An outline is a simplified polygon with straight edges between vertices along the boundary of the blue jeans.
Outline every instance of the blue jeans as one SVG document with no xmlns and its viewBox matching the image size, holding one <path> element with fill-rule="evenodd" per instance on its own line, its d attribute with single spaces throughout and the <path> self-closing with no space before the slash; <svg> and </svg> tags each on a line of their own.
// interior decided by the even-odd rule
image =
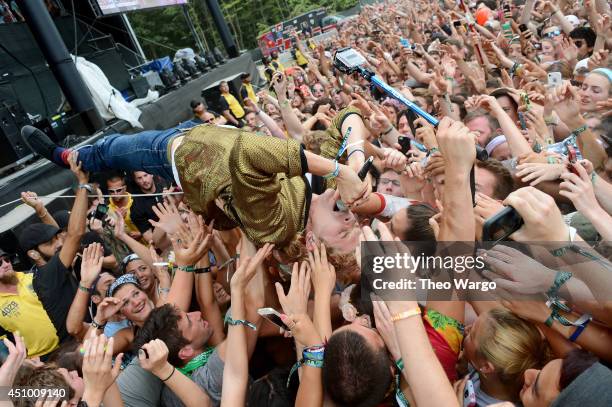
<svg viewBox="0 0 612 407">
<path fill-rule="evenodd" d="M 112 134 L 104 137 L 92 145 L 82 147 L 78 149 L 79 155 L 78 159 L 82 164 L 82 168 L 88 172 L 100 172 L 116 170 L 133 171 L 144 171 L 150 174 L 157 175 L 172 181 L 174 180 L 171 163 L 168 159 L 169 142 L 184 129 L 192 127 L 199 123 L 188 121 L 176 127 L 166 130 L 157 130 L 145 131 L 131 135 L 119 134 Z"/>
</svg>

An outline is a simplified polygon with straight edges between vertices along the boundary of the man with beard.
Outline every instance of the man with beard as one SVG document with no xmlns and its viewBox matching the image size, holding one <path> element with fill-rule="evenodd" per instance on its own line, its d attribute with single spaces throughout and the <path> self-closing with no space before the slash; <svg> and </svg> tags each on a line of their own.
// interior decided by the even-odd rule
<svg viewBox="0 0 612 407">
<path fill-rule="evenodd" d="M 68 160 L 71 171 L 76 175 L 78 182 L 76 197 L 71 212 L 65 237 L 57 236 L 61 229 L 47 224 L 33 224 L 26 227 L 19 236 L 19 243 L 21 247 L 35 265 L 31 282 L 33 289 L 53 324 L 60 342 L 70 337 L 66 328 L 66 321 L 68 312 L 77 289 L 88 291 L 90 287 L 80 287 L 73 273 L 72 266 L 76 255 L 80 247 L 81 239 L 85 231 L 85 225 L 88 206 L 88 193 L 94 193 L 94 189 L 88 183 L 88 174 L 81 170 L 81 165 L 76 165 L 78 152 L 69 153 Z"/>
<path fill-rule="evenodd" d="M 143 236 L 144 240 L 148 242 L 153 240 L 153 228 L 149 220 L 159 221 L 157 215 L 153 212 L 152 207 L 158 203 L 164 202 L 162 196 L 156 194 L 163 192 L 163 185 L 156 183 L 153 175 L 143 171 L 134 171 L 132 175 L 135 187 L 133 192 L 137 194 L 146 194 L 149 196 L 142 196 L 135 198 L 130 211 L 130 217 L 132 222 Z"/>
<path fill-rule="evenodd" d="M 18 331 L 23 336 L 28 353 L 28 357 L 44 356 L 57 348 L 59 344 L 59 339 L 54 326 L 38 298 L 33 287 L 33 273 L 14 272 L 10 254 L 0 248 L 0 333 L 5 334 Z"/>
</svg>

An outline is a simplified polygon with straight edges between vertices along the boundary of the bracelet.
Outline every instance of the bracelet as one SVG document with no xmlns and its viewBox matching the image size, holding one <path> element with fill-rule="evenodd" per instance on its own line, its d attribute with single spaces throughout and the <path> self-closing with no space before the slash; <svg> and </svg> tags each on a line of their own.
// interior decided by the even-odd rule
<svg viewBox="0 0 612 407">
<path fill-rule="evenodd" d="M 182 271 L 189 272 L 194 272 L 196 270 L 195 267 L 196 266 L 190 265 L 188 266 L 177 266 L 178 269 Z"/>
<path fill-rule="evenodd" d="M 394 130 L 394 127 L 391 125 L 387 130 L 381 133 L 381 135 L 386 135 L 390 133 Z"/>
<path fill-rule="evenodd" d="M 337 177 L 339 173 L 340 169 L 339 164 L 337 160 L 334 160 L 335 166 L 334 170 L 331 172 L 323 176 L 323 178 L 328 179 Z"/>
<path fill-rule="evenodd" d="M 573 275 L 571 272 L 563 271 L 558 271 L 555 277 L 553 284 L 549 289 L 546 294 L 548 298 L 558 298 L 558 293 L 562 285 L 566 283 Z"/>
<path fill-rule="evenodd" d="M 570 133 L 569 137 L 573 136 L 576 137 L 588 129 L 588 127 L 586 124 L 574 130 Z"/>
<path fill-rule="evenodd" d="M 585 329 L 592 319 L 591 315 L 587 313 L 583 315 L 577 320 L 573 324 L 577 326 L 576 329 L 569 338 L 570 342 L 575 342 L 577 339 Z"/>
<path fill-rule="evenodd" d="M 48 212 L 46 208 L 44 208 L 45 210 L 44 214 L 41 215 L 37 213 L 37 216 L 42 219 L 43 218 L 47 216 L 48 214 Z"/>
<path fill-rule="evenodd" d="M 421 315 L 421 311 L 420 307 L 417 307 L 411 310 L 401 312 L 392 316 L 392 321 L 395 322 L 413 317 L 419 315 Z"/>
<path fill-rule="evenodd" d="M 84 286 L 79 283 L 78 285 L 78 289 L 89 294 L 90 294 L 90 289 Z"/>
<path fill-rule="evenodd" d="M 99 324 L 94 320 L 96 319 L 92 319 L 91 326 L 92 326 L 98 330 L 102 329 L 103 330 L 105 328 L 106 324 Z"/>
<path fill-rule="evenodd" d="M 596 177 L 597 177 L 597 175 L 595 171 L 593 171 L 591 175 L 591 181 L 593 185 L 594 185 Z"/>
<path fill-rule="evenodd" d="M 365 153 L 363 149 L 355 149 L 349 153 L 347 157 L 347 162 L 348 160 L 352 154 L 356 152 L 361 152 L 365 157 Z"/>
<path fill-rule="evenodd" d="M 161 294 L 169 294 L 170 290 L 170 288 L 159 288 L 158 291 Z"/>
<path fill-rule="evenodd" d="M 209 273 L 211 271 L 211 267 L 209 266 L 207 267 L 194 269 L 193 273 L 194 272 L 196 274 L 202 274 Z"/>
<path fill-rule="evenodd" d="M 257 330 L 256 326 L 252 323 L 248 321 L 240 319 L 235 319 L 237 320 L 232 319 L 230 315 L 229 317 L 226 318 L 226 321 L 229 326 L 230 325 L 234 326 L 239 325 L 243 325 L 255 331 Z"/>
<path fill-rule="evenodd" d="M 401 358 L 396 361 L 395 362 L 396 367 L 401 371 L 403 371 L 404 367 L 404 363 L 402 358 Z"/>
<path fill-rule="evenodd" d="M 435 152 L 439 152 L 439 148 L 437 147 L 432 147 L 432 148 L 428 150 L 428 154 L 431 155 L 435 153 Z"/>
<path fill-rule="evenodd" d="M 172 377 L 176 370 L 175 366 L 173 366 L 172 372 L 170 374 L 166 379 L 161 379 L 162 382 L 166 382 L 168 380 Z"/>
<path fill-rule="evenodd" d="M 306 347 L 302 350 L 302 359 L 295 363 L 292 367 L 289 374 L 287 381 L 287 387 L 289 387 L 291 378 L 298 368 L 305 365 L 310 367 L 321 368 L 323 367 L 325 345 L 314 345 L 314 346 Z"/>
</svg>

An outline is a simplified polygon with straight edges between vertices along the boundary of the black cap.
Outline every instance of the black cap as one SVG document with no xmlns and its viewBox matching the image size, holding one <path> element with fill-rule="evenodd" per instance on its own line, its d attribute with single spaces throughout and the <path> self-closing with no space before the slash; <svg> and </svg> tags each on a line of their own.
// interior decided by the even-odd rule
<svg viewBox="0 0 612 407">
<path fill-rule="evenodd" d="M 19 237 L 19 243 L 22 249 L 26 251 L 37 248 L 38 245 L 48 242 L 60 231 L 57 227 L 41 223 L 37 223 L 28 226 L 22 231 Z"/>
<path fill-rule="evenodd" d="M 6 256 L 11 254 L 5 251 L 1 248 L 0 249 L 0 256 Z"/>
</svg>

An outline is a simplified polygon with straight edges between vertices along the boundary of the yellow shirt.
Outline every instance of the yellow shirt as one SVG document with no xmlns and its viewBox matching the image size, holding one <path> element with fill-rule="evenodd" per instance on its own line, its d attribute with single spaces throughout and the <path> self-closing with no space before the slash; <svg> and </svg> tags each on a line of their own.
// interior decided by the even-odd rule
<svg viewBox="0 0 612 407">
<path fill-rule="evenodd" d="M 260 101 L 259 100 L 255 92 L 251 83 L 245 83 L 244 82 L 243 87 L 246 91 L 247 95 L 248 98 L 256 104 Z"/>
<path fill-rule="evenodd" d="M 308 61 L 299 49 L 296 49 L 295 54 L 296 61 L 299 66 L 303 66 L 308 64 Z"/>
<path fill-rule="evenodd" d="M 56 330 L 47 313 L 43 307 L 36 294 L 33 287 L 33 274 L 28 274 L 21 272 L 15 272 L 18 280 L 17 294 L 9 293 L 0 293 L 0 326 L 5 330 L 11 332 L 18 331 L 23 336 L 28 353 L 27 357 L 33 357 L 45 355 L 56 349 L 59 345 L 59 340 Z"/>
<path fill-rule="evenodd" d="M 232 113 L 236 119 L 240 119 L 244 117 L 245 116 L 245 112 L 244 110 L 238 101 L 232 94 L 228 93 L 222 95 L 228 104 L 230 109 Z"/>
<path fill-rule="evenodd" d="M 109 201 L 109 208 L 112 212 L 117 213 L 118 209 L 125 210 L 125 214 L 123 217 L 125 225 L 126 231 L 131 232 L 139 232 L 138 228 L 132 222 L 130 213 L 131 211 L 131 207 L 133 203 L 133 199 L 129 193 L 128 195 L 128 202 L 126 206 L 120 207 L 115 204 L 112 198 Z"/>
<path fill-rule="evenodd" d="M 282 65 L 278 59 L 273 59 L 272 62 L 274 62 L 277 66 L 276 65 L 276 70 L 281 71 L 279 72 L 283 72 L 285 71 L 285 67 Z"/>
</svg>

